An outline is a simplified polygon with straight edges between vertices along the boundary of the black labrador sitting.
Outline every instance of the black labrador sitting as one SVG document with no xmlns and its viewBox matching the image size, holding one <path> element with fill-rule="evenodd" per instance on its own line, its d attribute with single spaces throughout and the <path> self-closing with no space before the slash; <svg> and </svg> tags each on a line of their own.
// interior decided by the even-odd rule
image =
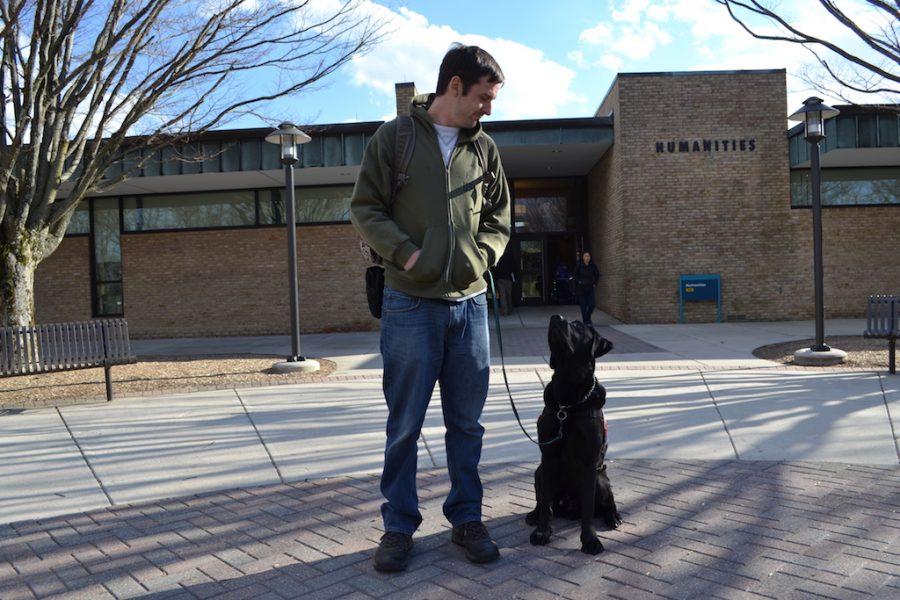
<svg viewBox="0 0 900 600">
<path fill-rule="evenodd" d="M 612 344 L 593 329 L 579 321 L 569 322 L 558 314 L 550 318 L 548 337 L 550 352 L 550 367 L 555 371 L 544 391 L 545 407 L 538 420 L 538 438 L 541 443 L 541 462 L 535 473 L 536 508 L 527 515 L 525 523 L 537 526 L 529 538 L 532 545 L 546 545 L 551 537 L 551 519 L 553 515 L 581 520 L 581 552 L 596 555 L 604 549 L 594 529 L 593 518 L 598 517 L 613 529 L 621 523 L 603 460 L 607 447 L 605 424 L 602 409 L 606 400 L 606 391 L 594 376 L 595 359 L 612 350 Z"/>
</svg>

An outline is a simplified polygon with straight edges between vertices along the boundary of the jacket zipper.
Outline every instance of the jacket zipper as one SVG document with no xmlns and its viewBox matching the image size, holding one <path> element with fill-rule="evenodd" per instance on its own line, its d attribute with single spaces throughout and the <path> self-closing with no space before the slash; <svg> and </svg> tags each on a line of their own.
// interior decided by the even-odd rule
<svg viewBox="0 0 900 600">
<path fill-rule="evenodd" d="M 458 147 L 458 143 L 452 151 L 445 169 L 446 197 L 448 214 L 448 221 L 450 248 L 444 280 L 449 287 L 450 279 L 450 272 L 452 264 L 453 254 L 455 244 L 452 214 L 452 206 L 450 200 L 450 169 L 454 155 Z"/>
</svg>

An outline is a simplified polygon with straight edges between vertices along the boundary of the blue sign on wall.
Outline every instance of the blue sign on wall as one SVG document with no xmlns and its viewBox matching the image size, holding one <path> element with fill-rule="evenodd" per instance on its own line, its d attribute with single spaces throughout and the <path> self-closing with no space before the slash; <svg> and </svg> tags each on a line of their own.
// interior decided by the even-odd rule
<svg viewBox="0 0 900 600">
<path fill-rule="evenodd" d="M 715 301 L 717 304 L 717 321 L 722 321 L 721 295 L 721 280 L 719 274 L 701 274 L 697 275 L 681 275 L 679 287 L 679 322 L 684 322 L 684 303 L 688 301 Z"/>
</svg>

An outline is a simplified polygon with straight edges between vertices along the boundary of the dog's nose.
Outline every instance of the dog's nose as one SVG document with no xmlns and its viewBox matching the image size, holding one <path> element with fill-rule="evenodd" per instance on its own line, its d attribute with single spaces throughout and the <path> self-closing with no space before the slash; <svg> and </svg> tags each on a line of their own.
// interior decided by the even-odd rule
<svg viewBox="0 0 900 600">
<path fill-rule="evenodd" d="M 565 322 L 565 318 L 558 314 L 553 314 L 550 318 L 551 323 L 558 322 Z"/>
</svg>

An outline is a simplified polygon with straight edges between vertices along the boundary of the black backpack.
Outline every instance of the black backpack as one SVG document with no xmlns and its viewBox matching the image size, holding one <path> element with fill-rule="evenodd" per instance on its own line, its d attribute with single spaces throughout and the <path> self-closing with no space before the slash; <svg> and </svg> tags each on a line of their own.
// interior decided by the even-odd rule
<svg viewBox="0 0 900 600">
<path fill-rule="evenodd" d="M 399 190 L 409 179 L 407 172 L 414 152 L 416 135 L 414 121 L 411 116 L 398 116 L 395 133 L 394 158 L 392 166 L 391 191 L 387 208 L 390 213 Z M 367 301 L 371 314 L 376 318 L 381 318 L 384 282 L 384 274 L 383 259 L 360 236 L 359 241 L 361 250 L 368 261 L 373 263 L 366 271 L 365 277 Z M 475 149 L 478 160 L 483 172 L 482 178 L 484 197 L 487 197 L 488 188 L 496 178 L 487 168 L 485 159 L 487 142 L 485 136 L 479 136 L 475 141 Z"/>
</svg>

